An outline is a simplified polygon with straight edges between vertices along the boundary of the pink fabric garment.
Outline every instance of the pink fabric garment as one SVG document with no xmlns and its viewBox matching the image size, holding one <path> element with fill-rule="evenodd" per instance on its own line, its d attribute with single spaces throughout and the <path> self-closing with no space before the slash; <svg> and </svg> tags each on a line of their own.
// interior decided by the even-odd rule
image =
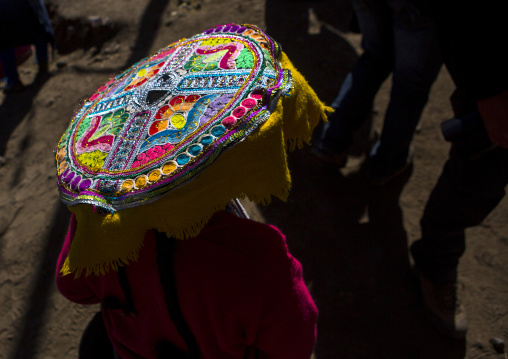
<svg viewBox="0 0 508 359">
<path fill-rule="evenodd" d="M 197 238 L 176 242 L 174 271 L 181 310 L 200 347 L 201 358 L 212 359 L 243 359 L 247 350 L 258 348 L 265 359 L 309 359 L 316 339 L 317 309 L 303 281 L 301 264 L 288 251 L 284 237 L 277 228 L 237 217 L 223 210 L 215 214 Z M 185 350 L 185 344 L 170 319 L 159 278 L 155 249 L 156 242 L 153 233 L 148 231 L 138 261 L 127 266 L 126 270 L 138 317 L 125 317 L 121 310 L 103 310 L 103 318 L 114 347 L 123 359 L 155 358 L 154 347 L 162 338 Z M 73 275 L 60 276 L 57 269 L 56 283 L 61 293 L 70 300 L 82 304 L 98 303 L 107 296 L 113 296 L 123 301 L 124 297 L 115 271 L 103 276 L 92 276 L 75 279 Z M 57 268 L 61 267 L 67 255 L 77 224 L 74 216 L 60 255 Z"/>
</svg>

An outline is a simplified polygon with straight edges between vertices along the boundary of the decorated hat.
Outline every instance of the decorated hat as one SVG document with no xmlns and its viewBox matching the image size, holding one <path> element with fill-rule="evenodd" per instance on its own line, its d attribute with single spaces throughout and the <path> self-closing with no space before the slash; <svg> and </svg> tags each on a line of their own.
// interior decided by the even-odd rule
<svg viewBox="0 0 508 359">
<path fill-rule="evenodd" d="M 273 195 L 285 200 L 291 185 L 286 159 L 286 146 L 293 148 L 309 141 L 314 127 L 330 108 L 323 105 L 304 79 L 292 65 L 277 43 L 255 26 L 228 24 L 215 27 L 195 36 L 174 43 L 143 60 L 107 82 L 79 107 L 59 142 L 56 154 L 59 190 L 63 201 L 77 217 L 78 228 L 62 272 L 79 274 L 84 270 L 98 274 L 136 259 L 146 231 L 153 228 L 180 239 L 196 236 L 215 211 L 223 209 L 233 198 L 246 197 L 253 201 L 267 203 Z"/>
</svg>

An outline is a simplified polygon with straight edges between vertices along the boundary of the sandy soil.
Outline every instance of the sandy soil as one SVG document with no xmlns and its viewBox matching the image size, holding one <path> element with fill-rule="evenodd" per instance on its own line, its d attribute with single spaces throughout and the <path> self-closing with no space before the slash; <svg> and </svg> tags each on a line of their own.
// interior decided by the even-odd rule
<svg viewBox="0 0 508 359">
<path fill-rule="evenodd" d="M 22 93 L 6 96 L 0 92 L 0 303 L 0 359 L 46 359 L 75 358 L 80 334 L 97 308 L 73 305 L 58 294 L 53 279 L 56 258 L 66 229 L 69 213 L 59 200 L 52 152 L 80 100 L 88 96 L 109 77 L 169 43 L 194 34 L 219 23 L 238 22 L 253 23 L 265 28 L 277 40 L 327 104 L 333 99 L 345 75 L 358 57 L 361 35 L 345 32 L 349 18 L 348 3 L 325 0 L 317 2 L 272 0 L 267 8 L 262 0 L 194 0 L 190 1 L 136 0 L 89 1 L 49 0 L 59 45 L 50 67 L 51 78 L 35 83 Z M 417 289 L 411 274 L 407 247 L 420 236 L 419 222 L 424 205 L 446 159 L 449 146 L 440 135 L 439 122 L 452 116 L 448 99 L 454 87 L 444 69 L 435 84 L 414 141 L 415 157 L 412 172 L 381 188 L 369 187 L 359 172 L 366 141 L 359 137 L 358 153 L 343 171 L 317 161 L 308 154 L 308 147 L 290 155 L 294 187 L 287 204 L 274 200 L 267 208 L 245 203 L 253 218 L 278 225 L 287 235 L 291 251 L 303 263 L 305 278 L 320 310 L 318 341 L 315 352 L 315 358 L 502 358 L 503 354 L 496 354 L 489 341 L 493 336 L 508 340 L 508 261 L 508 200 L 504 200 L 481 225 L 467 232 L 467 250 L 460 264 L 460 295 L 467 308 L 470 326 L 466 340 L 450 340 L 439 335 L 425 321 Z M 377 96 L 373 130 L 379 130 L 389 97 L 390 85 L 388 80 Z M 23 82 L 30 85 L 34 80 L 37 68 L 32 57 L 20 69 Z M 326 26 L 309 20 L 322 19 Z"/>
</svg>

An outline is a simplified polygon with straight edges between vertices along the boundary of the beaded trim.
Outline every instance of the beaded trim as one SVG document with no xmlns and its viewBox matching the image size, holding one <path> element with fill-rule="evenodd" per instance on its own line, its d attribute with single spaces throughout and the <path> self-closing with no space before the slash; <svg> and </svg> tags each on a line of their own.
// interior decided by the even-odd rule
<svg viewBox="0 0 508 359">
<path fill-rule="evenodd" d="M 113 212 L 152 201 L 192 178 L 209 165 L 224 151 L 245 138 L 269 117 L 281 95 L 288 94 L 292 86 L 291 71 L 282 69 L 278 60 L 281 52 L 279 45 L 255 26 L 229 24 L 217 26 L 191 38 L 178 41 L 136 64 L 99 88 L 76 112 L 68 128 L 60 139 L 56 153 L 59 190 L 64 202 L 71 206 L 80 203 L 92 204 Z"/>
</svg>

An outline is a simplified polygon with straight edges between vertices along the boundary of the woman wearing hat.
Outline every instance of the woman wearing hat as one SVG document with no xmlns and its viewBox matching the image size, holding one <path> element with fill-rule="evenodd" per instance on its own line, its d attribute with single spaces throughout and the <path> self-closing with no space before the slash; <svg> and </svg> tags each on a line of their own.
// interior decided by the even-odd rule
<svg viewBox="0 0 508 359">
<path fill-rule="evenodd" d="M 284 200 L 288 194 L 291 181 L 286 160 L 286 151 L 309 141 L 314 128 L 330 109 L 322 104 L 276 43 L 255 26 L 226 24 L 172 44 L 112 79 L 80 106 L 59 143 L 56 153 L 59 189 L 62 199 L 73 213 L 70 228 L 59 258 L 56 278 L 59 291 L 70 300 L 83 304 L 101 303 L 101 320 L 117 356 L 124 359 L 178 357 L 177 353 L 189 358 L 309 358 L 315 344 L 317 309 L 303 281 L 301 265 L 289 252 L 283 235 L 277 228 L 249 220 L 236 198 L 247 198 L 258 203 L 267 203 L 273 195 Z"/>
</svg>

